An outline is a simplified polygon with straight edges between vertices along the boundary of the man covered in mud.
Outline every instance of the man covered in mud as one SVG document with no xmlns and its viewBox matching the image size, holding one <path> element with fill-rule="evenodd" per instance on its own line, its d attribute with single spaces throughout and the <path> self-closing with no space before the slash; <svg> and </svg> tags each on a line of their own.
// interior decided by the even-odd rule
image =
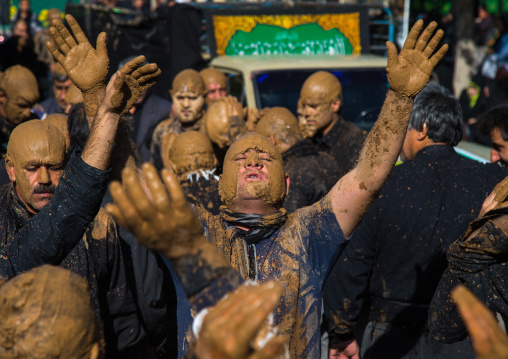
<svg viewBox="0 0 508 359">
<path fill-rule="evenodd" d="M 226 75 L 219 70 L 212 68 L 205 68 L 199 72 L 203 80 L 208 91 L 206 98 L 207 105 L 209 104 L 214 100 L 222 97 L 226 97 L 228 88 Z"/>
<path fill-rule="evenodd" d="M 468 342 L 447 347 L 429 337 L 426 327 L 428 307 L 441 276 L 447 265 L 445 253 L 447 248 L 467 227 L 468 223 L 476 217 L 483 201 L 499 181 L 508 175 L 507 171 L 493 164 L 485 165 L 458 155 L 453 148 L 461 139 L 463 123 L 460 105 L 455 97 L 438 84 L 428 84 L 415 98 L 413 110 L 401 153 L 404 163 L 396 167 L 379 195 L 368 212 L 328 277 L 324 293 L 325 316 L 331 340 L 330 358 L 338 358 L 347 344 L 358 347 L 353 335 L 363 304 L 370 304 L 369 323 L 365 329 L 361 349 L 363 358 L 382 358 L 386 357 L 409 358 L 431 357 L 438 358 L 465 358 L 470 347 Z M 470 349 L 469 356 L 475 357 Z"/>
<path fill-rule="evenodd" d="M 505 167 L 507 166 L 508 162 L 508 105 L 501 105 L 481 115 L 478 122 L 479 130 L 486 136 L 490 136 L 492 148 L 490 158 L 492 162 L 497 163 Z"/>
<path fill-rule="evenodd" d="M 202 206 L 213 214 L 219 214 L 220 198 L 218 190 L 219 180 L 217 172 L 217 161 L 210 141 L 203 133 L 196 131 L 189 131 L 176 136 L 168 155 L 170 163 L 170 167 L 180 179 L 180 184 L 184 192 L 189 203 Z"/>
<path fill-rule="evenodd" d="M 207 90 L 203 80 L 197 71 L 190 69 L 182 71 L 174 78 L 170 92 L 173 104 L 173 108 L 172 112 L 175 116 L 161 122 L 155 127 L 152 138 L 151 151 L 152 161 L 159 170 L 163 167 L 161 156 L 163 138 L 173 133 L 177 135 L 183 132 L 194 130 L 200 130 L 202 123 L 202 119 L 205 112 L 205 99 L 207 94 Z"/>
<path fill-rule="evenodd" d="M 281 299 L 276 309 L 274 321 L 283 335 L 288 338 L 291 357 L 320 357 L 320 339 L 321 293 L 323 283 L 329 269 L 387 178 L 396 161 L 404 138 L 413 104 L 413 98 L 426 84 L 434 67 L 448 49 L 446 44 L 433 55 L 444 33 L 440 30 L 433 36 L 437 24 L 433 22 L 422 33 L 423 21 L 418 21 L 411 31 L 399 56 L 394 45 L 388 41 L 388 77 L 390 85 L 380 117 L 367 139 L 356 167 L 339 181 L 326 197 L 313 205 L 299 210 L 289 216 L 283 206 L 287 185 L 281 153 L 266 137 L 251 132 L 235 142 L 227 152 L 219 188 L 223 204 L 220 215 L 214 216 L 202 209 L 196 208 L 197 218 L 188 205 L 172 171 L 163 170 L 162 175 L 171 196 L 171 202 L 153 166 L 146 164 L 142 167 L 151 193 L 148 198 L 133 170 L 127 169 L 123 171 L 123 187 L 117 182 L 111 184 L 111 191 L 116 203 L 106 208 L 119 222 L 134 232 L 138 240 L 168 257 L 177 271 L 188 296 L 198 310 L 215 303 L 221 296 L 246 280 L 265 281 L 274 280 L 283 286 Z M 212 255 L 217 249 L 224 255 L 221 259 Z"/>
<path fill-rule="evenodd" d="M 1 147 L 0 152 L 5 154 L 10 135 L 14 127 L 27 120 L 37 118 L 31 110 L 39 98 L 39 92 L 36 78 L 30 70 L 21 66 L 17 65 L 11 67 L 5 71 L 1 82 L 0 87 L 4 92 L 6 97 L 4 106 L 5 118 L 0 118 L 1 123 L 0 134 Z"/>
<path fill-rule="evenodd" d="M 325 196 L 335 184 L 340 174 L 332 156 L 326 153 L 319 153 L 310 140 L 304 139 L 299 127 L 298 119 L 288 110 L 281 107 L 276 107 L 264 111 L 254 131 L 268 138 L 276 145 L 282 155 L 285 171 L 289 176 L 290 183 L 288 193 L 284 200 L 284 208 L 291 214 L 299 208 L 311 205 Z"/>
<path fill-rule="evenodd" d="M 429 312 L 429 328 L 431 333 L 437 340 L 447 343 L 452 343 L 462 339 L 467 336 L 466 326 L 460 317 L 459 312 L 451 297 L 451 292 L 457 285 L 462 284 L 475 294 L 497 318 L 500 326 L 506 328 L 508 321 L 508 287 L 506 281 L 508 274 L 508 177 L 498 184 L 483 204 L 479 218 L 473 221 L 465 233 L 449 247 L 447 252 L 448 266 L 443 275 L 433 298 Z"/>
<path fill-rule="evenodd" d="M 319 151 L 328 153 L 334 157 L 340 173 L 338 179 L 354 168 L 359 157 L 366 134 L 354 124 L 343 119 L 341 113 L 343 102 L 342 86 L 337 78 L 329 72 L 320 71 L 311 75 L 304 83 L 302 87 L 299 100 L 299 104 L 306 128 L 305 135 L 310 137 Z"/>
<path fill-rule="evenodd" d="M 0 323 L 0 357 L 5 359 L 32 358 L 61 359 L 65 358 L 90 359 L 104 358 L 104 343 L 102 334 L 101 325 L 94 314 L 88 292 L 87 282 L 75 273 L 53 266 L 46 265 L 33 269 L 16 277 L 0 288 L 0 315 L 2 319 Z"/>
<path fill-rule="evenodd" d="M 56 127 L 44 121 L 30 121 L 17 126 L 10 138 L 7 150 L 6 165 L 12 184 L 3 194 L 0 218 L 2 229 L 0 234 L 2 267 L 2 276 L 6 280 L 3 265 L 8 259 L 12 276 L 44 263 L 59 265 L 72 270 L 87 280 L 95 313 L 104 323 L 107 357 L 135 358 L 148 354 L 147 338 L 143 335 L 134 298 L 127 285 L 124 262 L 114 222 L 104 211 L 99 211 L 110 173 L 108 169 L 121 116 L 137 98 L 144 88 L 154 83 L 161 71 L 153 64 L 142 66 L 144 56 L 133 60 L 117 72 L 106 87 L 106 80 L 108 62 L 104 34 L 99 35 L 97 51 L 92 48 L 74 19 L 68 15 L 67 19 L 76 36 L 76 41 L 60 21 L 51 31 L 62 53 L 53 45 L 48 47 L 57 60 L 66 67 L 66 71 L 74 76 L 82 91 L 88 113 L 93 120 L 90 136 L 82 152 L 73 154 L 66 164 L 66 140 Z M 98 106 L 97 101 L 103 102 Z"/>
</svg>

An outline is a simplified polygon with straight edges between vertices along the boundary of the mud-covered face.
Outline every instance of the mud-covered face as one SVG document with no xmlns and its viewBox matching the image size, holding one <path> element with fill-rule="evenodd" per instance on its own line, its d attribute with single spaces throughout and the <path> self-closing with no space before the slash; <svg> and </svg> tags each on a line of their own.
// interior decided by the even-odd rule
<svg viewBox="0 0 508 359">
<path fill-rule="evenodd" d="M 215 99 L 219 98 L 224 97 L 227 95 L 227 89 L 223 87 L 218 83 L 213 82 L 208 84 L 208 88 L 207 103 L 209 103 Z"/>
<path fill-rule="evenodd" d="M 210 140 L 214 143 L 221 149 L 227 148 L 240 137 L 244 135 L 247 131 L 244 120 L 238 115 L 243 113 L 243 107 L 237 102 L 225 100 L 221 101 L 215 101 L 209 105 L 206 116 L 205 127 Z"/>
<path fill-rule="evenodd" d="M 31 109 L 38 100 L 39 96 L 37 81 L 35 77 L 28 69 L 18 65 L 15 65 L 8 69 L 4 74 L 1 85 L 6 95 L 4 109 L 7 121 L 12 124 L 17 125 L 28 120 L 36 117 L 31 113 Z"/>
<path fill-rule="evenodd" d="M 312 136 L 317 132 L 325 130 L 331 124 L 335 114 L 339 111 L 341 104 L 340 97 L 341 99 L 342 89 L 340 83 L 333 74 L 321 71 L 312 75 L 307 79 L 302 87 L 300 95 L 299 104 L 301 107 L 303 118 L 301 122 L 305 121 L 308 133 Z"/>
<path fill-rule="evenodd" d="M 6 164 L 10 180 L 15 183 L 16 190 L 20 198 L 30 212 L 36 213 L 44 207 L 51 199 L 62 175 L 65 164 L 65 139 L 57 128 L 48 124 L 37 124 L 37 126 L 22 126 L 14 130 L 9 141 L 6 159 Z"/>
<path fill-rule="evenodd" d="M 6 116 L 7 120 L 12 124 L 17 125 L 30 119 L 35 118 L 31 111 L 32 106 L 35 105 L 35 101 L 21 97 L 14 98 L 8 97 L 5 102 L 4 109 Z"/>
<path fill-rule="evenodd" d="M 223 202 L 227 205 L 233 204 L 238 200 L 254 200 L 261 199 L 266 203 L 277 208 L 281 207 L 286 193 L 286 184 L 282 158 L 279 152 L 273 144 L 263 136 L 255 133 L 248 133 L 233 144 L 228 151 L 225 158 L 223 172 L 219 186 L 219 191 Z"/>
<path fill-rule="evenodd" d="M 173 101 L 173 105 L 177 119 L 184 124 L 190 124 L 195 122 L 201 118 L 203 114 L 203 108 L 205 101 L 204 96 L 193 92 L 187 92 L 179 91 L 172 96 Z"/>
</svg>

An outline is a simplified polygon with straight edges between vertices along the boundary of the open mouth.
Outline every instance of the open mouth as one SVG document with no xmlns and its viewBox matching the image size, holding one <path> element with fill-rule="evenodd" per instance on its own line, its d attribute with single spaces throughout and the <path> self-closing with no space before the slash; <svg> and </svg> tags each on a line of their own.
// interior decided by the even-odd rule
<svg viewBox="0 0 508 359">
<path fill-rule="evenodd" d="M 262 180 L 263 178 L 263 177 L 260 173 L 254 172 L 249 172 L 244 176 L 245 180 L 251 181 L 258 180 Z"/>
</svg>

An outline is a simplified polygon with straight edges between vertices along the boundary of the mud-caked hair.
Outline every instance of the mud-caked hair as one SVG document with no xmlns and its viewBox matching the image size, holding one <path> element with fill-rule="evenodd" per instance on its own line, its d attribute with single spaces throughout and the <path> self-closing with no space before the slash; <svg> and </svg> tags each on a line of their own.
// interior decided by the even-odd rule
<svg viewBox="0 0 508 359">
<path fill-rule="evenodd" d="M 463 124 L 462 111 L 461 107 L 458 101 L 448 90 L 441 86 L 430 82 L 415 98 L 409 125 L 409 129 L 414 129 L 422 132 L 424 123 L 428 130 L 427 135 L 434 143 L 445 143 L 449 145 L 454 146 L 458 144 L 462 137 Z"/>
<path fill-rule="evenodd" d="M 502 105 L 498 106 L 479 116 L 478 122 L 478 126 L 481 133 L 488 137 L 493 129 L 498 128 L 500 131 L 501 136 L 504 141 L 508 141 L 508 107 L 507 103 Z"/>
</svg>

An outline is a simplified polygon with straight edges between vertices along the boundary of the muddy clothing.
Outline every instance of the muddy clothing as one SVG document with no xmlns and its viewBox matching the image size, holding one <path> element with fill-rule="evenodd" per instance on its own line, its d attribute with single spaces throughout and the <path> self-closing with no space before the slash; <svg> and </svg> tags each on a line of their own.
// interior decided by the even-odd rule
<svg viewBox="0 0 508 359">
<path fill-rule="evenodd" d="M 314 136 L 312 140 L 319 152 L 326 152 L 335 158 L 339 171 L 337 180 L 342 177 L 354 168 L 358 159 L 367 134 L 351 122 L 343 120 L 341 116 L 337 122 L 325 136 L 321 137 Z"/>
<path fill-rule="evenodd" d="M 211 170 L 200 170 L 189 173 L 186 179 L 181 180 L 180 184 L 186 196 L 188 202 L 197 206 L 201 206 L 210 212 L 211 214 L 216 215 L 220 213 L 221 200 L 218 189 L 219 183 L 219 178 L 216 173 L 216 169 Z"/>
<path fill-rule="evenodd" d="M 320 358 L 320 329 L 322 286 L 329 270 L 340 252 L 345 241 L 342 231 L 333 211 L 330 195 L 311 206 L 300 209 L 288 216 L 284 209 L 273 215 L 265 216 L 232 213 L 223 206 L 220 215 L 214 216 L 201 208 L 195 209 L 202 222 L 205 236 L 229 261 L 233 267 L 237 269 L 244 280 L 251 279 L 261 282 L 273 280 L 282 285 L 282 297 L 275 311 L 275 323 L 281 332 L 290 338 L 289 346 L 292 358 Z M 234 223 L 241 224 L 251 230 L 245 231 L 235 227 Z"/>
<path fill-rule="evenodd" d="M 507 171 L 494 164 L 485 165 L 459 156 L 451 146 L 443 145 L 426 146 L 416 154 L 415 159 L 395 167 L 385 186 L 365 216 L 328 278 L 324 293 L 325 316 L 329 333 L 339 339 L 351 338 L 366 295 L 370 297 L 371 307 L 369 320 L 374 323 L 390 323 L 398 328 L 404 328 L 408 336 L 418 338 L 425 328 L 428 307 L 447 263 L 445 253 L 449 245 L 466 229 L 468 224 L 478 213 L 484 200 L 497 183 L 507 175 Z M 400 338 L 390 336 L 391 330 L 378 344 L 388 343 L 393 349 L 411 351 L 415 342 L 414 338 L 404 343 Z M 371 355 L 385 353 L 377 350 L 375 341 L 372 345 Z"/>
<path fill-rule="evenodd" d="M 508 321 L 508 228 L 492 221 L 498 218 L 508 215 L 508 208 L 502 208 L 488 212 L 484 217 L 472 222 L 467 233 L 451 245 L 447 252 L 449 266 L 445 271 L 433 298 L 429 311 L 429 328 L 432 335 L 437 339 L 446 343 L 458 341 L 467 336 L 467 330 L 450 295 L 450 291 L 459 284 L 464 284 L 491 310 L 495 313 L 499 313 L 506 326 Z M 478 234 L 466 241 L 471 232 L 479 229 Z"/>
<path fill-rule="evenodd" d="M 282 154 L 284 162 L 284 170 L 289 176 L 290 181 L 289 192 L 284 201 L 284 207 L 289 213 L 293 213 L 297 209 L 311 205 L 325 196 L 331 189 L 339 179 L 339 170 L 332 156 L 323 152 L 318 152 L 310 140 L 306 139 L 299 142 Z"/>
<path fill-rule="evenodd" d="M 163 169 L 163 164 L 161 152 L 162 140 L 164 137 L 169 135 L 173 133 L 177 135 L 183 133 L 184 129 L 180 121 L 174 118 L 168 118 L 158 124 L 155 128 L 153 132 L 151 145 L 150 149 L 152 162 L 159 171 Z M 192 130 L 199 131 L 202 123 L 201 118 L 193 125 Z"/>
<path fill-rule="evenodd" d="M 66 168 L 52 200 L 36 215 L 30 213 L 18 197 L 12 184 L 7 185 L 0 200 L 0 245 L 12 264 L 16 274 L 46 263 L 72 270 L 87 280 L 95 313 L 103 321 L 108 358 L 135 358 L 146 353 L 146 339 L 140 332 L 140 326 L 133 297 L 126 283 L 124 264 L 115 224 L 110 216 L 102 211 L 97 214 L 106 186 L 108 173 L 90 167 L 77 156 L 73 155 Z"/>
</svg>

